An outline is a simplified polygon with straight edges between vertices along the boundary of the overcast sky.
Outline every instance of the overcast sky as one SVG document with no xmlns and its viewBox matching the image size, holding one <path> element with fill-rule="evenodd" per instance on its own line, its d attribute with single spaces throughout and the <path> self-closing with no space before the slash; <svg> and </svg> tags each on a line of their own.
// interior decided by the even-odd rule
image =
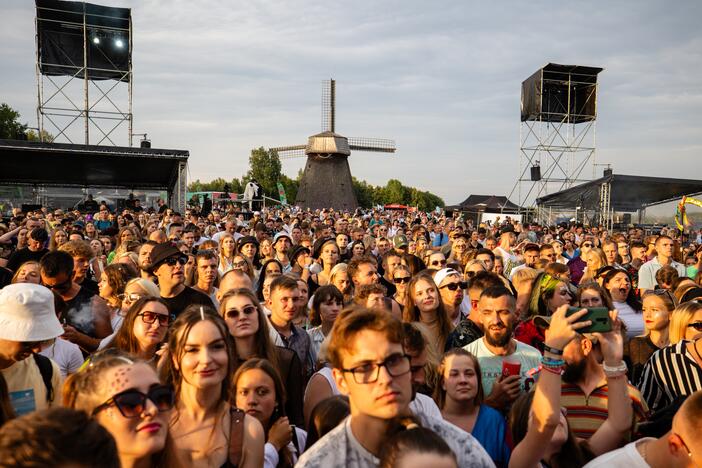
<svg viewBox="0 0 702 468">
<path fill-rule="evenodd" d="M 567 1 L 431 2 L 411 0 L 391 1 L 279 1 L 113 0 L 109 5 L 131 7 L 134 23 L 134 132 L 148 132 L 154 147 L 190 150 L 190 178 L 238 177 L 246 171 L 251 148 L 306 143 L 306 137 L 320 130 L 321 80 L 332 77 L 337 80 L 337 131 L 344 135 L 395 139 L 397 154 L 354 153 L 350 160 L 353 175 L 374 184 L 384 184 L 390 178 L 439 194 L 448 204 L 460 202 L 471 193 L 506 195 L 511 190 L 519 171 L 520 83 L 547 62 L 601 66 L 596 146 L 598 162 L 612 163 L 616 173 L 702 178 L 702 26 L 702 1 Z M 0 100 L 19 110 L 30 126 L 36 125 L 35 39 L 33 2 L 28 0 L 2 0 Z M 284 161 L 283 171 L 294 178 L 305 159 Z"/>
</svg>

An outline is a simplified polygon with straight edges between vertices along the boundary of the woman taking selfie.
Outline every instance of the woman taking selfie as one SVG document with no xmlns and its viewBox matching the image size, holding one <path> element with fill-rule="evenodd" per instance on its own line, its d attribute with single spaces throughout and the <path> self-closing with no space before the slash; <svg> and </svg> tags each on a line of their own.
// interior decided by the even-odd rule
<svg viewBox="0 0 702 468">
<path fill-rule="evenodd" d="M 170 430 L 174 444 L 174 456 L 179 466 L 210 467 L 230 466 L 258 468 L 263 465 L 263 452 L 264 436 L 260 422 L 232 406 L 231 379 L 235 362 L 232 342 L 225 322 L 211 309 L 199 306 L 191 306 L 179 315 L 169 331 L 168 350 L 162 371 L 165 381 L 174 388 L 176 403 L 170 422 Z"/>
</svg>

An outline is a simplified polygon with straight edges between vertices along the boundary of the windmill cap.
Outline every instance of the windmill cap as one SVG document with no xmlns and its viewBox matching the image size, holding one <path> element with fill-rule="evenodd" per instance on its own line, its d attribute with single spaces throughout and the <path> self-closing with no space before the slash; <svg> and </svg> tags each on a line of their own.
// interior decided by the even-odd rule
<svg viewBox="0 0 702 468">
<path fill-rule="evenodd" d="M 54 304 L 54 295 L 49 289 L 43 286 L 29 283 L 18 283 L 9 285 L 0 290 L 0 339 L 16 342 L 34 342 L 43 341 L 55 338 L 63 334 L 64 330 L 56 316 Z"/>
</svg>

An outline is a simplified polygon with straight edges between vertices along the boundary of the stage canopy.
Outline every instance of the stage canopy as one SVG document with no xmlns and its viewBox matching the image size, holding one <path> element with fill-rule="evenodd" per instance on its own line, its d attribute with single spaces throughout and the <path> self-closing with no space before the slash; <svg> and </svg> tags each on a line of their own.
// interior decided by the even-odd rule
<svg viewBox="0 0 702 468">
<path fill-rule="evenodd" d="M 583 209 L 588 209 L 600 205 L 601 188 L 603 184 L 610 183 L 611 210 L 622 212 L 634 212 L 646 207 L 678 199 L 685 195 L 689 195 L 702 192 L 702 180 L 697 180 L 670 178 L 627 175 L 612 174 L 601 178 L 590 181 L 574 187 L 538 198 L 535 203 L 541 207 L 559 209 L 574 209 L 579 206 Z"/>
<path fill-rule="evenodd" d="M 459 204 L 448 207 L 446 209 L 450 209 L 469 212 L 498 212 L 515 213 L 519 210 L 519 206 L 511 202 L 505 196 L 485 195 L 475 195 L 471 194 L 468 198 Z"/>
<path fill-rule="evenodd" d="M 0 140 L 0 185 L 29 185 L 67 187 L 146 189 L 169 191 L 169 205 L 175 208 L 185 203 L 186 167 L 190 152 L 183 150 L 101 146 L 32 142 L 13 140 Z"/>
</svg>

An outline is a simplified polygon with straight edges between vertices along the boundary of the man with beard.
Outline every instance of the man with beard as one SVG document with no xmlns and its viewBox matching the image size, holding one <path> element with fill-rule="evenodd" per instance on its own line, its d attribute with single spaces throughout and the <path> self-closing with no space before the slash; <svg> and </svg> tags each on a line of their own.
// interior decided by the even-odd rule
<svg viewBox="0 0 702 468">
<path fill-rule="evenodd" d="M 595 336 L 591 334 L 578 334 L 563 350 L 563 358 L 566 364 L 562 378 L 561 404 L 567 411 L 567 417 L 570 429 L 577 437 L 589 439 L 608 417 L 608 392 L 607 379 L 602 366 L 603 358 L 602 350 Z M 634 410 L 634 417 L 628 439 L 631 439 L 637 424 L 645 419 L 648 409 L 638 389 L 628 383 L 628 390 Z"/>
<path fill-rule="evenodd" d="M 509 290 L 502 286 L 493 286 L 484 290 L 480 296 L 478 304 L 479 316 L 485 335 L 481 338 L 467 345 L 463 348 L 477 357 L 481 368 L 483 391 L 486 396 L 485 403 L 501 411 L 507 410 L 511 404 L 525 387 L 525 382 L 531 369 L 538 368 L 541 361 L 541 355 L 538 350 L 513 338 L 513 331 L 516 319 L 516 300 Z M 503 365 L 505 361 L 520 365 L 519 375 L 503 376 Z"/>
<path fill-rule="evenodd" d="M 154 281 L 155 277 L 150 273 L 151 257 L 151 253 L 155 246 L 158 245 L 156 241 L 148 240 L 141 245 L 138 252 L 138 265 L 140 272 L 140 277 L 146 279 Z"/>
</svg>

